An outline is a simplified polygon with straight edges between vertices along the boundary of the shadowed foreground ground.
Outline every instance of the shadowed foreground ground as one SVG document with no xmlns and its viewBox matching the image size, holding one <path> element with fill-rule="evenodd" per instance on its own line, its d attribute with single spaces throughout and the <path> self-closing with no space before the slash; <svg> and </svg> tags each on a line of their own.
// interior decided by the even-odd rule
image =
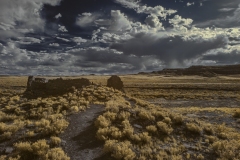
<svg viewBox="0 0 240 160">
<path fill-rule="evenodd" d="M 61 138 L 63 142 L 63 148 L 64 150 L 71 159 L 72 160 L 88 160 L 113 159 L 108 155 L 103 154 L 102 149 L 103 149 L 103 145 L 104 143 L 98 140 L 97 141 L 96 135 L 97 129 L 94 125 L 94 122 L 98 116 L 102 113 L 104 109 L 104 105 L 90 105 L 90 108 L 83 112 L 78 113 L 71 115 L 68 119 L 70 123 L 68 127 L 63 134 L 60 135 Z"/>
</svg>

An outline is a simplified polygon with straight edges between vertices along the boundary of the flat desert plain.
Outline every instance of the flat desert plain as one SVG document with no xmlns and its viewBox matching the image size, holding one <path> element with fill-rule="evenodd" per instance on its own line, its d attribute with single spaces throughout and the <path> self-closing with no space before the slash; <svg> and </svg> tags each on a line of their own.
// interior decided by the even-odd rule
<svg viewBox="0 0 240 160">
<path fill-rule="evenodd" d="M 102 159 L 147 160 L 182 160 L 194 159 L 201 160 L 213 160 L 240 159 L 240 75 L 207 77 L 197 76 L 171 76 L 152 74 L 144 75 L 119 75 L 124 85 L 124 92 L 106 87 L 108 76 L 93 75 L 89 76 L 61 77 L 64 79 L 87 78 L 94 84 L 80 89 L 76 89 L 63 95 L 58 96 L 40 97 L 32 99 L 25 97 L 23 93 L 26 89 L 28 77 L 22 76 L 0 76 L 0 160 L 26 160 L 39 159 L 50 160 L 62 159 L 87 160 L 93 159 L 98 160 Z M 48 79 L 53 79 L 59 77 L 44 77 Z"/>
</svg>

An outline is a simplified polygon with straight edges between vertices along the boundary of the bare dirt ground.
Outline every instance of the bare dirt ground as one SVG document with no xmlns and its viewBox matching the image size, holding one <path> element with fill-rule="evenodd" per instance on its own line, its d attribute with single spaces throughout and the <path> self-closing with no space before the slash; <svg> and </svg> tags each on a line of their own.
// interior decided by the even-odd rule
<svg viewBox="0 0 240 160">
<path fill-rule="evenodd" d="M 104 105 L 90 105 L 90 107 L 86 111 L 75 114 L 69 116 L 69 125 L 65 132 L 60 136 L 62 140 L 62 145 L 64 150 L 71 159 L 72 160 L 91 160 L 96 159 L 94 160 L 106 159 L 106 160 L 111 157 L 102 153 L 103 146 L 103 142 L 100 141 L 96 139 L 95 135 L 96 135 L 97 128 L 94 126 L 94 122 L 97 117 L 102 113 L 104 109 Z"/>
</svg>

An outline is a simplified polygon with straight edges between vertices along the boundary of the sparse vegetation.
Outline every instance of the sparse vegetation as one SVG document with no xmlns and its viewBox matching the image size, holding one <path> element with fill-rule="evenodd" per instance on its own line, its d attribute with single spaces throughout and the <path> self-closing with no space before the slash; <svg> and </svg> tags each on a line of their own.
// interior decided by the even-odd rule
<svg viewBox="0 0 240 160">
<path fill-rule="evenodd" d="M 0 83 L 7 86 L 0 91 L 0 143 L 8 142 L 13 137 L 15 142 L 9 145 L 15 149 L 9 153 L 2 152 L 0 159 L 16 160 L 27 159 L 43 159 L 50 160 L 61 159 L 66 160 L 70 159 L 61 147 L 62 140 L 58 137 L 67 128 L 68 124 L 67 117 L 71 114 L 85 111 L 93 104 L 99 104 L 105 107 L 105 111 L 96 119 L 95 124 L 97 128 L 96 136 L 99 140 L 104 142 L 104 152 L 111 154 L 112 158 L 119 159 L 133 160 L 138 159 L 142 160 L 147 159 L 169 159 L 173 160 L 182 159 L 196 159 L 200 160 L 205 159 L 240 159 L 239 151 L 240 137 L 239 129 L 233 125 L 231 123 L 237 123 L 240 116 L 240 112 L 238 106 L 230 107 L 206 107 L 204 108 L 196 106 L 187 108 L 182 107 L 166 108 L 144 101 L 158 98 L 171 99 L 189 99 L 212 100 L 220 98 L 227 98 L 240 101 L 239 92 L 233 90 L 239 88 L 239 79 L 219 77 L 211 78 L 199 78 L 195 79 L 184 77 L 181 78 L 141 76 L 130 77 L 122 76 L 127 95 L 116 90 L 99 85 L 93 85 L 85 87 L 80 90 L 74 89 L 70 92 L 61 96 L 31 99 L 26 99 L 22 95 L 26 80 L 22 82 L 17 82 L 18 78 L 14 79 L 12 83 L 22 87 L 22 92 L 12 88 L 0 78 Z M 198 115 L 204 115 L 204 113 L 221 115 L 217 121 L 210 121 L 206 117 Z M 94 76 L 90 80 L 105 85 L 107 77 L 102 77 L 96 80 Z M 220 120 L 226 118 L 231 122 L 225 124 Z M 224 85 L 220 86 L 217 82 L 219 78 Z"/>
</svg>

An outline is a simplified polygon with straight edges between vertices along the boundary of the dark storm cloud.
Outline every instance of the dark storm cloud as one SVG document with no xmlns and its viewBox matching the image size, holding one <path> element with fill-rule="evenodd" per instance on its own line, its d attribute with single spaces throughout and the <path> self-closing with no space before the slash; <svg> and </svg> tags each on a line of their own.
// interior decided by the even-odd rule
<svg viewBox="0 0 240 160">
<path fill-rule="evenodd" d="M 111 50 L 107 48 L 106 48 L 92 47 L 94 48 L 90 48 L 82 50 L 74 50 L 69 52 L 77 57 L 79 57 L 79 58 L 75 63 L 75 65 L 83 67 L 85 66 L 90 67 L 96 67 L 97 63 L 101 68 L 101 65 L 112 63 L 127 63 L 135 65 L 139 64 L 140 61 L 137 61 L 140 59 L 136 59 L 127 55 L 122 55 L 121 53 L 117 53 L 115 50 Z M 93 64 L 93 66 L 90 65 Z"/>
<path fill-rule="evenodd" d="M 140 70 L 146 70 L 150 71 L 153 69 L 159 69 L 159 66 L 160 62 L 153 56 L 137 57 L 139 56 L 126 55 L 119 52 L 118 51 L 107 48 L 93 47 L 95 48 L 88 48 L 83 50 L 83 49 L 69 51 L 70 54 L 74 55 L 76 60 L 74 64 L 72 65 L 77 66 L 84 68 L 92 68 L 94 72 L 94 70 L 99 70 L 96 68 L 104 68 L 104 70 L 110 72 L 112 69 L 112 72 L 119 71 L 117 72 L 132 73 L 133 71 L 137 72 Z"/>
<path fill-rule="evenodd" d="M 130 73 L 142 71 L 149 71 L 162 69 L 165 66 L 175 67 L 192 65 L 196 62 L 202 64 L 202 61 L 215 62 L 216 64 L 229 63 L 236 63 L 239 56 L 240 27 L 239 23 L 240 11 L 239 0 L 220 0 L 216 1 L 210 0 L 175 0 L 167 1 L 145 0 L 44 0 L 20 0 L 16 1 L 2 0 L 0 4 L 0 74 L 14 74 L 18 73 L 27 74 L 59 74 L 94 73 Z"/>
<path fill-rule="evenodd" d="M 129 40 L 123 42 L 117 43 L 111 45 L 111 48 L 114 49 L 121 51 L 125 54 L 127 55 L 131 55 L 132 54 L 137 56 L 152 55 L 156 56 L 158 58 L 163 61 L 168 65 L 169 64 L 173 61 L 177 61 L 181 64 L 182 64 L 184 60 L 189 59 L 196 58 L 204 53 L 209 50 L 212 49 L 218 48 L 219 46 L 223 46 L 226 42 L 226 38 L 220 36 L 216 38 L 209 40 L 204 41 L 192 40 L 185 40 L 182 38 L 178 36 L 175 37 L 161 38 L 156 39 L 155 37 L 147 34 L 138 34 L 133 38 Z"/>
<path fill-rule="evenodd" d="M 236 50 L 233 51 L 229 53 L 219 52 L 217 54 L 211 55 L 207 55 L 203 56 L 202 60 L 209 60 L 216 61 L 218 65 L 219 64 L 235 64 L 240 63 L 240 52 Z"/>
</svg>

